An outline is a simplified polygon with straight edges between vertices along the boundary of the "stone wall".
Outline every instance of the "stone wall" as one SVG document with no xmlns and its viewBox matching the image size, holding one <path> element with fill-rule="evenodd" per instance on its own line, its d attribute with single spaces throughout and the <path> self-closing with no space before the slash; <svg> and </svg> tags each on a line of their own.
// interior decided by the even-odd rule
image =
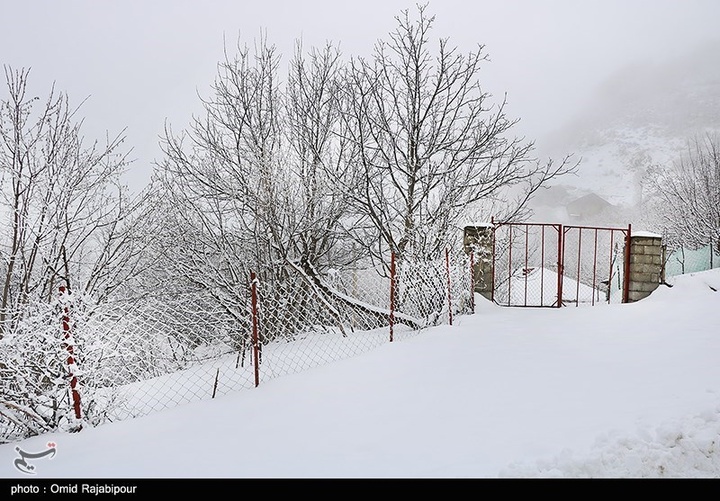
<svg viewBox="0 0 720 501">
<path fill-rule="evenodd" d="M 630 252 L 628 302 L 634 302 L 649 296 L 660 284 L 663 265 L 662 254 L 662 239 L 660 235 L 647 232 L 639 232 L 631 235 Z"/>
</svg>

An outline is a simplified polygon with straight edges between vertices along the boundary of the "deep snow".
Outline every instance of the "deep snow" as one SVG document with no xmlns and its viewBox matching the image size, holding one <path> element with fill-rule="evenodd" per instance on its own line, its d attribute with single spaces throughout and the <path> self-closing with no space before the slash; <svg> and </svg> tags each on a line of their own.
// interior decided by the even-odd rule
<svg viewBox="0 0 720 501">
<path fill-rule="evenodd" d="M 386 344 L 364 355 L 264 382 L 257 388 L 71 434 L 54 433 L 0 446 L 0 478 L 386 478 L 673 477 L 720 477 L 720 332 L 718 325 L 720 269 L 675 277 L 673 287 L 662 286 L 648 298 L 636 303 L 541 309 L 499 307 L 476 296 L 476 315 L 456 317 L 454 325 L 431 328 L 411 338 Z M 33 476 L 16 469 L 17 447 L 27 452 L 43 452 L 49 443 L 55 443 L 56 456 L 29 460 L 36 468 Z"/>
</svg>

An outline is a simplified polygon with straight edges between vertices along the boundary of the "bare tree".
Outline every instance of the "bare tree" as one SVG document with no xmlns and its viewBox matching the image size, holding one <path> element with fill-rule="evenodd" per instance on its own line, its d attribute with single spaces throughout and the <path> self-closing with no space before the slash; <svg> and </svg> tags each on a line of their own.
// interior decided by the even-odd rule
<svg viewBox="0 0 720 501">
<path fill-rule="evenodd" d="M 212 98 L 203 100 L 205 116 L 194 120 L 190 129 L 176 136 L 168 127 L 163 143 L 165 157 L 161 165 L 160 179 L 177 203 L 189 204 L 195 219 L 186 223 L 214 234 L 218 239 L 217 249 L 232 242 L 233 254 L 242 253 L 258 271 L 272 264 L 305 259 L 317 267 L 346 258 L 347 250 L 337 251 L 344 237 L 341 226 L 347 215 L 347 203 L 333 181 L 348 165 L 344 162 L 346 142 L 337 132 L 341 119 L 339 95 L 342 86 L 340 54 L 331 44 L 320 50 L 312 49 L 306 56 L 299 41 L 294 58 L 290 61 L 287 83 L 282 89 L 279 85 L 277 52 L 263 37 L 256 45 L 254 53 L 246 46 L 239 46 L 234 58 L 227 54 L 219 69 Z"/>
<path fill-rule="evenodd" d="M 660 227 L 664 229 L 665 239 L 672 247 L 689 246 L 695 249 L 710 244 L 720 252 L 720 139 L 718 135 L 708 134 L 702 137 L 696 137 L 688 141 L 686 153 L 669 166 L 658 166 L 650 170 L 648 178 L 653 190 L 649 203 Z"/>
<path fill-rule="evenodd" d="M 218 240 L 218 248 L 228 244 L 230 235 L 239 238 L 233 245 L 241 245 L 246 260 L 251 257 L 256 262 L 258 248 L 264 253 L 270 251 L 277 260 L 287 253 L 284 243 L 282 216 L 277 205 L 282 204 L 285 193 L 282 184 L 286 178 L 281 174 L 280 95 L 277 78 L 278 54 L 263 38 L 252 53 L 247 46 L 239 47 L 236 57 L 226 54 L 225 60 L 218 65 L 218 75 L 213 87 L 213 96 L 203 101 L 205 116 L 194 119 L 188 130 L 176 135 L 168 126 L 161 145 L 165 154 L 161 167 L 160 181 L 166 185 L 168 194 L 195 208 L 192 218 Z M 181 185 L 183 190 L 174 190 Z"/>
<path fill-rule="evenodd" d="M 110 402 L 107 388 L 94 395 L 88 388 L 106 387 L 114 375 L 103 370 L 109 352 L 120 353 L 107 339 L 100 339 L 87 326 L 98 305 L 123 294 L 126 282 L 136 275 L 146 240 L 138 238 L 137 230 L 145 224 L 145 193 L 132 197 L 119 180 L 126 165 L 127 152 L 121 151 L 124 135 L 108 137 L 106 143 L 86 144 L 82 132 L 82 120 L 77 118 L 78 108 L 71 108 L 68 96 L 52 88 L 44 101 L 29 94 L 29 69 L 15 70 L 5 67 L 7 94 L 0 95 L 0 217 L 5 221 L 0 232 L 0 392 L 0 421 L 11 422 L 22 437 L 67 426 L 75 428 L 72 406 L 67 400 L 70 365 L 78 364 L 84 372 L 79 381 L 86 391 L 83 395 L 83 420 L 98 423 Z M 66 307 L 72 320 L 59 322 Z M 72 324 L 71 335 L 64 329 Z"/>
<path fill-rule="evenodd" d="M 205 111 L 204 116 L 194 118 L 188 129 L 176 135 L 168 124 L 161 145 L 164 153 L 155 182 L 157 187 L 155 215 L 159 223 L 153 248 L 155 287 L 166 296 L 186 290 L 197 294 L 201 301 L 209 301 L 220 307 L 221 315 L 240 325 L 249 323 L 246 300 L 250 269 L 257 269 L 259 260 L 278 260 L 286 250 L 278 242 L 282 243 L 282 226 L 273 224 L 275 207 L 266 201 L 284 193 L 278 186 L 285 178 L 279 174 L 279 92 L 277 78 L 278 55 L 262 38 L 252 52 L 247 46 L 238 46 L 236 55 L 225 54 L 225 59 L 219 65 L 212 96 L 202 100 Z M 243 339 L 233 341 L 239 348 Z"/>
<path fill-rule="evenodd" d="M 290 63 L 287 84 L 281 87 L 278 75 L 279 57 L 274 47 L 261 37 L 253 49 L 239 43 L 235 55 L 227 53 L 219 65 L 212 96 L 203 100 L 205 115 L 195 119 L 187 130 L 176 136 L 168 126 L 162 145 L 165 154 L 157 178 L 162 198 L 170 203 L 161 203 L 160 217 L 169 222 L 177 235 L 158 240 L 164 260 L 179 278 L 210 296 L 238 321 L 247 322 L 246 300 L 249 270 L 253 270 L 264 282 L 277 284 L 298 279 L 297 269 L 314 270 L 352 259 L 344 240 L 341 223 L 347 211 L 347 205 L 328 174 L 342 168 L 343 142 L 335 132 L 340 120 L 338 94 L 341 87 L 339 53 L 331 46 L 304 54 L 300 42 Z M 316 292 L 311 282 L 302 280 L 300 286 Z"/>
<path fill-rule="evenodd" d="M 294 255 L 306 260 L 314 267 L 322 268 L 329 263 L 340 266 L 357 261 L 365 253 L 357 246 L 350 244 L 345 226 L 354 220 L 351 214 L 343 192 L 335 183 L 335 179 L 347 177 L 352 170 L 347 161 L 350 143 L 342 133 L 342 108 L 341 98 L 344 84 L 343 67 L 339 50 L 329 43 L 321 49 L 311 48 L 307 56 L 303 52 L 302 44 L 298 41 L 295 54 L 290 64 L 285 103 L 285 127 L 290 147 L 291 169 L 292 177 L 297 183 L 298 189 L 294 195 L 294 225 L 296 234 Z"/>
<path fill-rule="evenodd" d="M 364 223 L 361 240 L 374 243 L 374 256 L 382 261 L 392 249 L 400 258 L 414 256 L 426 258 L 438 255 L 450 239 L 457 239 L 455 224 L 461 214 L 474 204 L 503 197 L 507 188 L 514 187 L 521 193 L 507 212 L 508 217 L 518 217 L 530 196 L 548 180 L 572 171 L 576 167 L 564 159 L 558 166 L 551 161 L 544 164 L 532 159 L 533 143 L 507 137 L 516 122 L 506 117 L 505 102 L 491 107 L 489 94 L 483 90 L 478 80 L 481 66 L 487 59 L 482 47 L 464 56 L 445 39 L 439 39 L 435 46 L 431 40 L 434 18 L 427 15 L 425 6 L 418 6 L 418 18 L 413 20 L 407 10 L 397 17 L 397 27 L 386 40 L 380 40 L 371 59 L 354 58 L 347 73 L 343 132 L 352 143 L 354 155 L 355 175 L 336 178 Z"/>
<path fill-rule="evenodd" d="M 0 216 L 6 219 L 0 250 L 2 273 L 0 280 L 0 324 L 4 333 L 22 316 L 23 307 L 34 299 L 49 300 L 56 295 L 58 285 L 72 286 L 80 290 L 109 286 L 110 266 L 114 264 L 116 271 L 127 263 L 110 259 L 113 246 L 116 254 L 119 250 L 118 244 L 127 245 L 128 239 L 118 240 L 121 231 L 127 231 L 121 221 L 138 202 L 127 197 L 119 178 L 126 164 L 126 153 L 119 151 L 124 138 L 121 134 L 108 139 L 104 146 L 96 142 L 86 146 L 81 131 L 82 121 L 76 118 L 77 108 L 71 108 L 67 95 L 51 90 L 45 102 L 38 106 L 39 98 L 28 95 L 28 70 L 15 70 L 5 67 L 8 97 L 0 101 Z"/>
</svg>

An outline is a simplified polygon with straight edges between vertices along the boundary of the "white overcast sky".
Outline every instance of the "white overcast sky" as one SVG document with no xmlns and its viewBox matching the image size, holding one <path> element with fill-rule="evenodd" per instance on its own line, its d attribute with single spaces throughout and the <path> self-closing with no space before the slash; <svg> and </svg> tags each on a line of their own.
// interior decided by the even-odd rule
<svg viewBox="0 0 720 501">
<path fill-rule="evenodd" d="M 31 67 L 31 85 L 38 95 L 45 95 L 53 82 L 76 104 L 89 97 L 82 109 L 88 137 L 105 130 L 116 132 L 127 126 L 127 145 L 133 148 L 134 168 L 141 180 L 161 153 L 156 143 L 166 118 L 177 131 L 186 126 L 192 114 L 199 112 L 198 92 L 205 96 L 223 53 L 223 36 L 233 43 L 239 38 L 251 44 L 263 28 L 287 61 L 295 40 L 301 37 L 306 47 L 331 41 L 339 44 L 345 55 L 368 55 L 374 42 L 395 27 L 394 16 L 404 9 L 415 9 L 415 2 L 395 0 L 368 0 L 361 2 L 318 0 L 275 0 L 253 1 L 231 0 L 0 0 L 0 64 L 14 68 Z M 436 15 L 435 35 L 446 37 L 466 53 L 482 43 L 491 59 L 480 78 L 486 89 L 498 97 L 507 91 L 511 115 L 522 120 L 516 132 L 534 140 L 562 124 L 586 104 L 597 84 L 621 67 L 634 62 L 658 61 L 678 56 L 706 42 L 719 39 L 720 0 L 430 0 L 427 12 Z M 0 96 L 6 97 L 6 87 L 1 86 Z"/>
</svg>

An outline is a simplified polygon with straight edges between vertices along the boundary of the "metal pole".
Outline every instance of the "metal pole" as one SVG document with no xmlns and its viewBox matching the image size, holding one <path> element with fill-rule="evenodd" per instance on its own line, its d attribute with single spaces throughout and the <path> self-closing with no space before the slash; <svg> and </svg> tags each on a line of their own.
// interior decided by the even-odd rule
<svg viewBox="0 0 720 501">
<path fill-rule="evenodd" d="M 630 269 L 631 247 L 631 226 L 629 223 L 627 230 L 625 241 L 624 258 L 625 262 L 624 263 L 623 291 L 623 297 L 622 302 L 625 303 L 629 302 Z"/>
<path fill-rule="evenodd" d="M 661 248 L 661 263 L 662 261 L 661 275 L 660 280 L 662 284 L 666 284 L 666 266 L 667 254 L 666 256 L 667 249 L 667 245 L 663 244 Z"/>
<path fill-rule="evenodd" d="M 513 274 L 512 273 L 512 249 L 513 245 L 512 236 L 512 230 L 513 226 L 511 223 L 508 227 L 509 239 L 509 261 L 508 267 L 509 271 L 508 290 L 508 307 L 511 303 L 511 290 Z"/>
<path fill-rule="evenodd" d="M 595 301 L 595 296 L 598 291 L 596 286 L 597 264 L 597 259 L 598 237 L 598 230 L 597 227 L 594 231 L 594 245 L 593 268 L 593 274 L 592 287 L 593 289 L 591 303 L 594 307 Z"/>
<path fill-rule="evenodd" d="M 492 302 L 495 302 L 494 294 L 495 290 L 495 284 L 496 262 L 496 232 L 497 228 L 494 222 L 494 217 L 491 218 L 492 230 L 492 262 L 491 285 L 490 298 Z"/>
<path fill-rule="evenodd" d="M 578 228 L 578 262 L 576 280 L 576 307 L 578 307 L 580 302 L 579 293 L 580 280 L 581 272 L 581 244 L 582 228 Z"/>
<path fill-rule="evenodd" d="M 612 273 L 614 262 L 613 256 L 614 254 L 614 237 L 615 231 L 611 229 L 610 238 L 610 248 L 609 267 L 610 267 L 609 271 L 606 296 L 607 302 L 609 305 L 611 298 Z"/>
<path fill-rule="evenodd" d="M 452 311 L 451 288 L 450 270 L 449 261 L 449 252 L 447 248 L 445 250 L 447 286 L 448 313 L 449 325 L 452 325 Z"/>
<path fill-rule="evenodd" d="M 527 306 L 528 282 L 529 268 L 528 270 L 529 236 L 529 227 L 530 226 L 526 225 L 525 238 L 525 249 L 524 272 L 524 306 Z"/>
<path fill-rule="evenodd" d="M 544 306 L 544 271 L 545 247 L 545 224 L 541 228 L 541 251 L 540 286 L 541 290 L 540 291 L 540 306 Z"/>
<path fill-rule="evenodd" d="M 395 255 L 394 250 L 391 254 L 390 285 L 390 309 L 389 320 L 390 342 L 393 342 L 394 332 L 394 321 L 395 299 L 396 294 L 395 287 L 396 289 L 395 276 L 396 271 L 395 262 Z"/>
<path fill-rule="evenodd" d="M 474 250 L 471 249 L 470 258 L 470 294 L 471 310 L 471 314 L 475 314 L 475 303 L 474 299 L 475 289 L 475 285 L 474 262 Z"/>
<path fill-rule="evenodd" d="M 212 396 L 211 398 L 214 399 L 216 395 L 217 387 L 218 386 L 219 374 L 220 368 L 217 368 L 213 387 Z"/>
<path fill-rule="evenodd" d="M 250 276 L 251 282 L 251 292 L 252 314 L 252 339 L 253 345 L 254 367 L 255 387 L 259 386 L 259 347 L 258 324 L 257 292 L 257 283 L 258 281 L 255 273 L 251 272 Z"/>
<path fill-rule="evenodd" d="M 75 419 L 81 419 L 81 402 L 78 387 L 78 380 L 74 372 L 74 368 L 76 364 L 72 342 L 70 328 L 69 306 L 67 304 L 67 299 L 63 297 L 62 299 L 65 304 L 63 309 L 62 324 L 64 335 L 65 346 L 68 353 L 67 363 L 70 379 L 70 385 L 74 411 Z M 61 296 L 64 296 L 67 290 L 65 286 L 60 286 L 59 289 Z"/>
<path fill-rule="evenodd" d="M 558 241 L 557 286 L 557 306 L 558 308 L 562 307 L 563 282 L 564 266 L 564 235 L 565 231 L 562 225 L 557 225 L 558 237 Z"/>
</svg>

